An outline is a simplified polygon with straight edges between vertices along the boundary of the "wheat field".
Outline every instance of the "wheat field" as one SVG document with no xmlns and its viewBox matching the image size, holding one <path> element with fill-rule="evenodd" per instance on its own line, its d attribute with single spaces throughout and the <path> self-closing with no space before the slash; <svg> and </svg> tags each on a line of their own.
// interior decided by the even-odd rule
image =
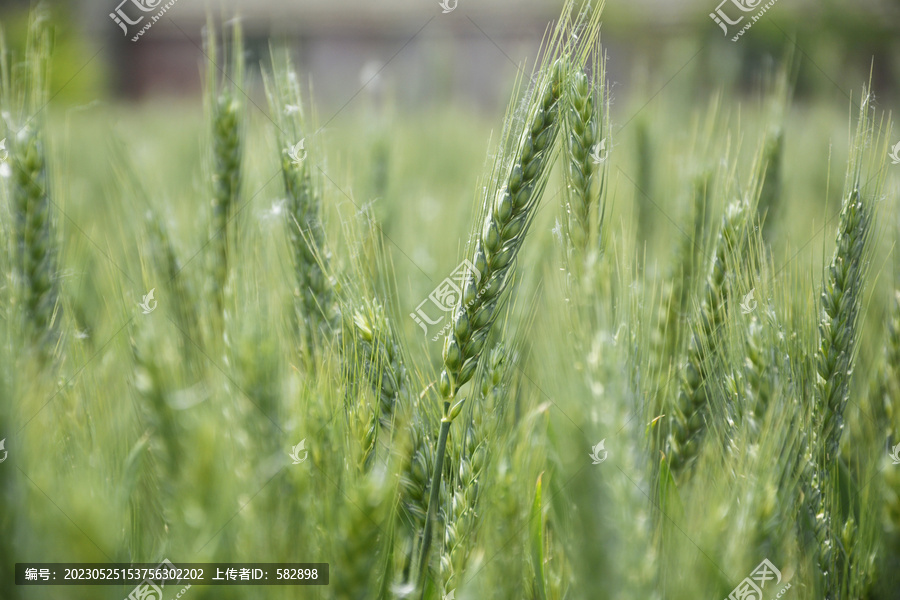
<svg viewBox="0 0 900 600">
<path fill-rule="evenodd" d="M 276 42 L 254 56 L 245 47 L 239 21 L 206 25 L 203 97 L 160 104 L 57 106 L 50 83 L 52 19 L 33 12 L 25 45 L 0 51 L 0 274 L 0 551 L 0 599 L 125 599 L 133 585 L 26 586 L 13 583 L 15 563 L 329 563 L 327 586 L 190 586 L 183 598 L 662 599 L 701 598 L 900 599 L 900 222 L 900 143 L 871 72 L 856 72 L 850 97 L 794 96 L 804 61 L 797 51 L 779 55 L 749 93 L 729 86 L 696 93 L 702 66 L 689 70 L 657 99 L 617 94 L 601 32 L 603 7 L 566 3 L 544 37 L 539 55 L 519 69 L 506 113 L 479 114 L 448 103 L 411 111 L 363 95 L 328 127 L 291 50 Z"/>
</svg>

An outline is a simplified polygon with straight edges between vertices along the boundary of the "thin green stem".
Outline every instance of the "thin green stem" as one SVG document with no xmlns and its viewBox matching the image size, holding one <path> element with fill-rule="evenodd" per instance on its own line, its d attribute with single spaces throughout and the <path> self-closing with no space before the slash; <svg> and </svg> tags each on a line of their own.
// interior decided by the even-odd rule
<svg viewBox="0 0 900 600">
<path fill-rule="evenodd" d="M 437 448 L 437 453 L 430 485 L 430 494 L 419 564 L 418 588 L 421 592 L 421 597 L 424 598 L 425 592 L 425 586 L 430 547 L 433 535 L 433 522 L 436 515 L 436 509 L 439 499 L 444 459 L 449 430 L 452 420 L 449 414 L 450 402 L 444 401 L 444 415 L 442 419 Z"/>
</svg>

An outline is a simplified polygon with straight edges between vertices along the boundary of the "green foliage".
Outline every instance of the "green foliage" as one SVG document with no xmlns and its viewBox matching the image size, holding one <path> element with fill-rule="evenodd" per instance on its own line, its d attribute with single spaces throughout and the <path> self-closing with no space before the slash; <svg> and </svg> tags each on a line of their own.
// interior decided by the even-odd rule
<svg viewBox="0 0 900 600">
<path fill-rule="evenodd" d="M 308 598 L 412 598 L 673 599 L 726 597 L 765 558 L 782 571 L 780 586 L 799 597 L 896 600 L 900 542 L 900 484 L 884 446 L 899 443 L 900 295 L 878 260 L 898 241 L 896 186 L 886 173 L 888 120 L 876 120 L 866 95 L 853 138 L 832 140 L 845 108 L 817 98 L 789 120 L 777 111 L 736 108 L 740 95 L 728 89 L 691 115 L 661 94 L 659 109 L 640 114 L 643 130 L 610 138 L 599 166 L 589 157 L 596 144 L 646 104 L 646 98 L 609 98 L 598 38 L 599 11 L 573 14 L 569 3 L 526 87 L 517 90 L 471 207 L 460 211 L 458 198 L 472 195 L 488 131 L 498 120 L 443 107 L 397 117 L 375 145 L 360 140 L 371 114 L 348 107 L 328 130 L 314 133 L 314 111 L 287 56 L 274 51 L 264 70 L 269 116 L 251 110 L 252 78 L 243 78 L 237 29 L 227 78 L 210 69 L 205 123 L 196 106 L 130 107 L 37 116 L 26 107 L 46 90 L 46 41 L 37 25 L 29 59 L 1 69 L 8 157 L 0 186 L 0 432 L 10 456 L 0 466 L 0 598 L 28 598 L 30 590 L 9 582 L 16 561 L 311 561 L 331 563 L 331 585 L 302 588 Z M 448 327 L 443 349 L 407 317 L 458 262 L 468 229 L 466 256 L 477 268 L 437 327 Z M 193 587 L 189 597 L 288 600 L 299 593 L 289 586 Z M 120 599 L 129 593 L 114 586 L 71 586 L 67 599 Z M 829 141 L 835 162 L 850 164 L 841 196 L 817 186 L 830 178 Z M 141 145 L 104 144 L 111 113 Z M 136 305 L 152 288 L 159 305 L 147 315 Z M 653 183 L 636 196 L 629 181 Z M 604 441 L 602 462 L 591 453 Z"/>
</svg>

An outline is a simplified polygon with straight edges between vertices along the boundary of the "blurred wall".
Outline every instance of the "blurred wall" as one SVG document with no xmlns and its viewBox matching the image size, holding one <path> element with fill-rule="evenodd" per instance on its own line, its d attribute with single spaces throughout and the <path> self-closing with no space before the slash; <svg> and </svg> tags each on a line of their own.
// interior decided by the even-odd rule
<svg viewBox="0 0 900 600">
<path fill-rule="evenodd" d="M 325 102 L 344 102 L 372 78 L 368 88 L 390 90 L 400 105 L 456 99 L 493 109 L 508 99 L 509 84 L 523 60 L 533 61 L 548 23 L 559 15 L 561 0 L 444 0 L 456 9 L 444 14 L 437 0 L 177 0 L 135 43 L 130 39 L 156 11 L 142 13 L 131 4 L 135 2 L 157 9 L 174 0 L 83 0 L 51 2 L 68 44 L 62 76 L 75 82 L 92 74 L 91 82 L 103 81 L 108 94 L 133 99 L 162 95 L 191 96 L 198 94 L 204 62 L 201 33 L 209 13 L 220 23 L 240 14 L 246 31 L 249 65 L 256 65 L 268 55 L 268 39 L 285 39 L 294 48 L 300 69 L 314 84 L 317 98 Z M 829 80 L 855 79 L 874 63 L 876 82 L 883 93 L 895 93 L 900 75 L 900 0 L 778 0 L 764 19 L 736 44 L 729 41 L 709 16 L 721 0 L 625 0 L 606 2 L 602 39 L 610 55 L 610 80 L 628 85 L 636 81 L 651 88 L 655 79 L 669 79 L 683 63 L 680 58 L 697 52 L 697 85 L 713 87 L 752 84 L 757 72 L 792 48 L 799 60 L 798 93 L 802 96 L 806 87 L 829 85 Z M 29 1 L 1 0 L 0 19 L 20 30 Z M 109 16 L 118 8 L 132 19 L 147 14 L 140 24 L 127 26 L 128 36 Z M 90 64 L 80 73 L 77 68 L 87 60 Z"/>
</svg>

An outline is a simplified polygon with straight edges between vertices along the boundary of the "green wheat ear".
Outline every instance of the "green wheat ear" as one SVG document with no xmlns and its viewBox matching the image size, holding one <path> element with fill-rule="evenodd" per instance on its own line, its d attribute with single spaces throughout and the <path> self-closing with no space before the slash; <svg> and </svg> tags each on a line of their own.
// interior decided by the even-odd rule
<svg viewBox="0 0 900 600">
<path fill-rule="evenodd" d="M 465 399 L 457 399 L 458 392 L 475 374 L 514 270 L 515 262 L 543 195 L 552 161 L 552 153 L 561 121 L 560 107 L 570 69 L 581 71 L 598 38 L 600 10 L 580 15 L 572 23 L 567 19 L 573 5 L 568 1 L 563 8 L 563 19 L 550 36 L 547 56 L 539 71 L 533 94 L 529 100 L 523 129 L 512 134 L 510 156 L 499 155 L 495 165 L 473 236 L 474 251 L 472 261 L 475 271 L 468 273 L 443 348 L 443 366 L 438 385 L 442 398 L 442 415 L 419 565 L 418 590 L 424 596 L 433 526 L 440 496 L 447 439 L 451 422 L 461 412 Z M 572 24 L 584 29 L 568 43 L 563 39 Z"/>
<path fill-rule="evenodd" d="M 604 212 L 604 182 L 608 168 L 606 157 L 610 143 L 604 136 L 609 130 L 609 102 L 605 82 L 605 57 L 598 49 L 592 57 L 595 73 L 593 82 L 584 69 L 574 70 L 567 78 L 565 89 L 565 117 L 564 121 L 566 166 L 565 215 L 563 221 L 566 230 L 570 256 L 570 267 L 577 275 L 582 269 L 583 263 L 589 259 L 588 251 L 592 248 L 603 249 L 602 227 Z"/>
<path fill-rule="evenodd" d="M 320 178 L 313 174 L 308 122 L 305 115 L 299 82 L 288 52 L 271 49 L 272 72 L 264 78 L 270 109 L 277 131 L 278 154 L 287 200 L 286 224 L 297 288 L 296 294 L 297 300 L 296 321 L 299 329 L 305 333 L 308 354 L 312 354 L 323 339 L 339 326 L 339 312 L 334 291 L 334 283 L 328 274 L 330 257 L 325 243 L 321 212 L 323 192 Z"/>
<path fill-rule="evenodd" d="M 551 153 L 558 129 L 558 113 L 564 78 L 564 66 L 560 58 L 543 78 L 531 107 L 528 119 L 505 184 L 485 205 L 480 234 L 476 233 L 474 265 L 480 275 L 477 284 L 473 273 L 469 275 L 445 342 L 443 352 L 444 368 L 441 374 L 439 386 L 443 399 L 443 415 L 431 488 L 420 562 L 419 588 L 423 589 L 434 516 L 439 497 L 443 460 L 450 423 L 462 409 L 464 399 L 451 406 L 459 388 L 469 381 L 475 373 L 493 323 L 499 311 L 499 302 L 509 282 L 512 268 L 544 190 Z"/>
<path fill-rule="evenodd" d="M 814 520 L 816 536 L 819 543 L 819 566 L 825 575 L 825 598 L 837 598 L 843 582 L 834 528 L 836 507 L 829 491 L 840 440 L 844 425 L 843 414 L 848 400 L 853 355 L 858 338 L 856 321 L 860 310 L 864 268 L 864 253 L 870 225 L 870 208 L 861 196 L 859 189 L 854 188 L 846 198 L 841 212 L 834 256 L 827 270 L 821 297 L 822 317 L 819 324 L 820 344 L 816 359 L 817 379 L 815 389 L 813 418 L 815 459 L 810 485 L 810 506 Z"/>
<path fill-rule="evenodd" d="M 360 462 L 365 471 L 373 466 L 379 446 L 383 449 L 379 456 L 384 457 L 390 449 L 396 414 L 402 408 L 401 403 L 408 399 L 409 379 L 400 343 L 382 305 L 377 300 L 365 301 L 352 315 L 348 312 L 344 331 L 340 341 L 353 347 L 343 349 L 342 354 L 345 358 L 348 379 L 352 383 L 362 381 L 371 388 L 377 399 L 376 406 L 365 406 L 365 418 L 358 425 L 358 438 L 363 449 L 363 456 Z"/>
<path fill-rule="evenodd" d="M 690 340 L 687 359 L 681 372 L 681 380 L 677 395 L 672 406 L 671 430 L 668 439 L 668 465 L 677 480 L 687 470 L 699 454 L 705 430 L 709 396 L 708 376 L 709 360 L 715 353 L 718 346 L 718 330 L 725 320 L 729 267 L 733 262 L 732 258 L 745 241 L 749 210 L 748 202 L 738 201 L 729 206 L 723 220 L 713 259 L 707 279 L 705 294 L 695 321 L 693 334 Z"/>
<path fill-rule="evenodd" d="M 441 557 L 441 580 L 445 594 L 462 584 L 476 544 L 485 485 L 483 481 L 485 472 L 491 463 L 492 451 L 500 445 L 498 438 L 502 429 L 501 423 L 510 390 L 510 377 L 512 368 L 508 351 L 501 343 L 489 353 L 479 377 L 481 385 L 479 401 L 471 406 L 471 417 L 466 427 L 457 468 L 451 469 L 454 473 L 449 491 L 450 499 Z"/>
<path fill-rule="evenodd" d="M 19 82 L 25 90 L 22 106 L 24 125 L 8 137 L 8 156 L 11 172 L 11 210 L 14 221 L 13 236 L 15 247 L 15 272 L 19 280 L 19 293 L 23 315 L 34 332 L 34 336 L 52 346 L 59 324 L 59 295 L 57 275 L 58 261 L 58 245 L 53 222 L 52 205 L 42 109 L 46 103 L 51 37 L 46 15 L 37 10 L 32 16 L 29 30 L 23 81 Z M 4 96 L 5 103 L 11 101 L 6 92 Z"/>
<path fill-rule="evenodd" d="M 558 113 L 563 81 L 563 65 L 557 60 L 540 92 L 523 135 L 514 163 L 504 185 L 486 208 L 480 234 L 477 234 L 473 264 L 480 274 L 479 282 L 472 273 L 466 283 L 443 349 L 444 368 L 440 380 L 440 390 L 446 402 L 455 397 L 459 388 L 469 381 L 475 372 L 489 333 L 499 311 L 499 302 L 509 282 L 513 266 L 543 193 L 552 149 L 558 129 Z"/>
<path fill-rule="evenodd" d="M 826 270 L 821 297 L 821 317 L 819 323 L 819 347 L 815 358 L 816 380 L 812 401 L 813 429 L 806 483 L 809 496 L 807 506 L 814 521 L 815 534 L 819 544 L 818 560 L 820 569 L 825 575 L 825 598 L 839 598 L 847 583 L 845 572 L 847 558 L 838 546 L 841 542 L 837 532 L 844 527 L 835 520 L 841 515 L 837 500 L 830 491 L 834 480 L 840 442 L 844 426 L 844 412 L 849 399 L 851 378 L 859 336 L 858 320 L 862 305 L 862 295 L 870 250 L 871 226 L 874 215 L 874 199 L 880 197 L 883 180 L 883 169 L 879 169 L 887 153 L 887 144 L 873 139 L 870 118 L 870 96 L 865 90 L 847 172 L 847 185 L 838 224 L 834 254 Z"/>
<path fill-rule="evenodd" d="M 211 118 L 212 146 L 212 217 L 211 224 L 214 248 L 213 278 L 212 283 L 216 302 L 220 313 L 224 308 L 224 292 L 229 270 L 229 257 L 233 243 L 233 226 L 229 226 L 239 202 L 242 179 L 243 144 L 245 113 L 241 99 L 244 67 L 242 34 L 240 24 L 236 20 L 232 30 L 231 60 L 225 82 L 219 82 L 217 74 L 216 32 L 211 22 L 207 24 L 208 36 L 205 41 L 205 51 L 209 59 L 205 94 L 208 113 Z"/>
<path fill-rule="evenodd" d="M 896 404 L 900 396 L 900 290 L 895 290 L 890 312 L 886 324 L 887 334 L 884 345 L 882 362 L 878 370 L 871 395 L 872 399 L 871 403 L 881 418 L 888 435 L 890 449 L 900 442 L 900 405 Z M 884 478 L 884 522 L 889 541 L 886 545 L 886 550 L 891 562 L 900 560 L 900 471 L 892 464 L 883 469 Z"/>
</svg>

